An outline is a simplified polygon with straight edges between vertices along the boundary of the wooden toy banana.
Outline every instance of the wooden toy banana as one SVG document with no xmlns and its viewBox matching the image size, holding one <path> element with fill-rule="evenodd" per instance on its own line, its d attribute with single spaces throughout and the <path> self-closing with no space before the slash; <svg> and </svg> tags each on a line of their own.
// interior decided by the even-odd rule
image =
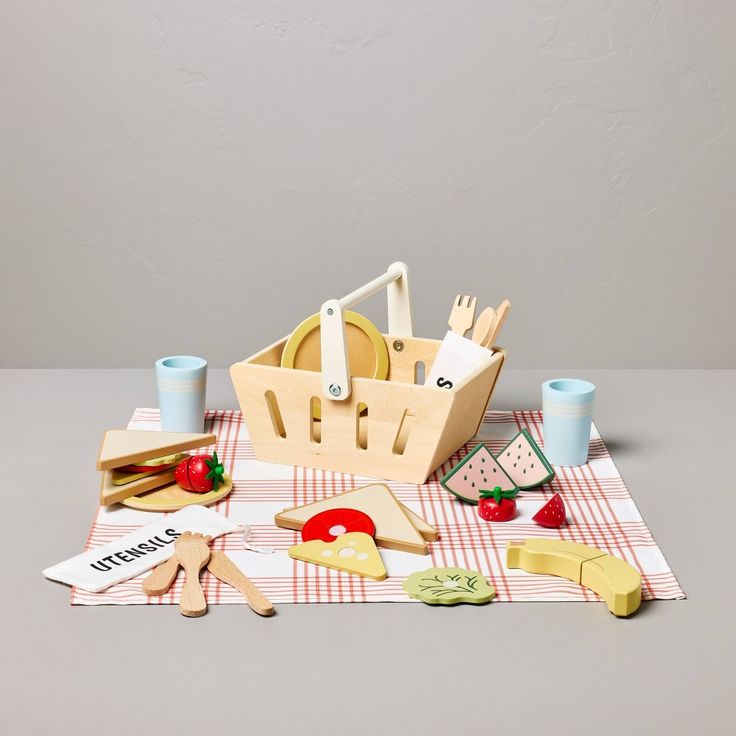
<svg viewBox="0 0 736 736">
<path fill-rule="evenodd" d="M 624 617 L 631 615 L 639 608 L 641 600 L 641 577 L 639 572 L 626 562 L 599 549 L 567 541 L 541 538 L 532 538 L 519 542 L 508 542 L 507 547 L 507 568 L 520 568 L 528 572 L 555 575 L 567 578 L 592 590 L 603 598 L 613 615 Z"/>
</svg>

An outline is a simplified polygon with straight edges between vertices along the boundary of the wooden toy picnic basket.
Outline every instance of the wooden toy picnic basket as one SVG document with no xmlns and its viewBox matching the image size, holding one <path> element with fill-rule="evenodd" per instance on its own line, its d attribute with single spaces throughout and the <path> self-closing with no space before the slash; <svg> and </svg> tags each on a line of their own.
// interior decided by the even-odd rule
<svg viewBox="0 0 736 736">
<path fill-rule="evenodd" d="M 440 340 L 413 338 L 408 270 L 404 263 L 394 263 L 380 276 L 341 299 L 325 301 L 320 310 L 321 372 L 280 367 L 287 336 L 244 361 L 231 365 L 230 373 L 258 460 L 295 465 L 411 483 L 423 484 L 431 473 L 478 431 L 505 357 L 504 350 L 495 347 L 492 359 L 450 390 L 417 384 L 418 364 L 423 363 L 427 376 L 440 345 Z M 382 335 L 391 361 L 386 381 L 351 376 L 345 337 L 344 311 L 386 287 L 388 296 L 388 334 Z"/>
</svg>

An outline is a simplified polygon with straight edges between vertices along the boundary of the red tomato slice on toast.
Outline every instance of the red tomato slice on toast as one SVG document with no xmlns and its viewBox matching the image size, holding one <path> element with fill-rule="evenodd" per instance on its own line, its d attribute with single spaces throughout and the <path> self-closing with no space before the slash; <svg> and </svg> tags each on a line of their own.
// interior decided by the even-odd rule
<svg viewBox="0 0 736 736">
<path fill-rule="evenodd" d="M 306 521 L 301 531 L 303 541 L 321 540 L 327 542 L 332 542 L 340 535 L 350 532 L 363 532 L 373 537 L 375 533 L 375 526 L 371 518 L 363 512 L 355 509 L 343 508 L 337 508 L 324 511 L 317 514 Z"/>
</svg>

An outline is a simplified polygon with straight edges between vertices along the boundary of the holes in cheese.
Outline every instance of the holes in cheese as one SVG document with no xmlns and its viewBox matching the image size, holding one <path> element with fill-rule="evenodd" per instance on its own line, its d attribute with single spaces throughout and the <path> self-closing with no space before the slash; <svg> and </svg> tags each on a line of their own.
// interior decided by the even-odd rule
<svg viewBox="0 0 736 736">
<path fill-rule="evenodd" d="M 374 541 L 370 535 L 360 532 L 349 532 L 330 542 L 326 542 L 320 539 L 315 539 L 290 547 L 287 552 L 291 558 L 310 563 L 377 580 L 383 580 L 387 574 L 384 565 Z"/>
</svg>

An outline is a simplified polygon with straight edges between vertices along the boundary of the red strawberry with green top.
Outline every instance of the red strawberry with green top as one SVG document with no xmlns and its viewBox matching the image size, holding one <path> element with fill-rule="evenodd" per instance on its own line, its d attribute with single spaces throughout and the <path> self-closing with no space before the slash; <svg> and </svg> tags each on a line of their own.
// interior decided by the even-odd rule
<svg viewBox="0 0 736 736">
<path fill-rule="evenodd" d="M 478 505 L 478 512 L 480 517 L 488 521 L 504 522 L 515 518 L 517 512 L 514 498 L 518 493 L 518 489 L 510 490 L 502 490 L 500 486 L 496 486 L 493 490 L 481 490 Z"/>
<path fill-rule="evenodd" d="M 566 521 L 566 510 L 563 500 L 559 494 L 554 494 L 550 500 L 543 506 L 539 510 L 532 518 L 532 520 L 543 527 L 552 528 L 560 528 Z"/>
<path fill-rule="evenodd" d="M 219 461 L 215 451 L 212 455 L 202 454 L 189 457 L 178 464 L 175 470 L 175 480 L 178 485 L 185 490 L 200 493 L 206 493 L 217 489 L 219 484 L 223 484 L 224 467 Z"/>
</svg>

